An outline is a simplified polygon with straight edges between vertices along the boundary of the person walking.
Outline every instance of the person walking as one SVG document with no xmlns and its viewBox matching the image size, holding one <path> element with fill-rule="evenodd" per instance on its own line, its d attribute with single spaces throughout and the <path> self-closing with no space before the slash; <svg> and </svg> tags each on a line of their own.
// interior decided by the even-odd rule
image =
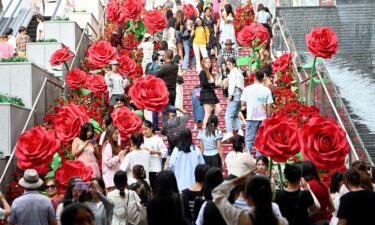
<svg viewBox="0 0 375 225">
<path fill-rule="evenodd" d="M 39 177 L 37 171 L 34 169 L 26 169 L 23 176 L 18 183 L 21 187 L 25 188 L 25 191 L 23 195 L 15 199 L 12 205 L 11 209 L 11 213 L 8 219 L 8 224 L 15 225 L 57 225 L 57 223 L 53 206 L 49 198 L 39 193 L 37 189 L 42 186 L 43 182 Z"/>
<path fill-rule="evenodd" d="M 238 115 L 240 111 L 240 100 L 244 87 L 244 78 L 240 70 L 236 66 L 236 62 L 234 58 L 229 58 L 226 63 L 227 67 L 230 71 L 228 75 L 228 97 L 227 101 L 228 103 L 226 112 L 225 117 L 226 133 L 223 138 L 223 142 L 233 137 L 233 132 L 234 130 L 238 132 L 238 135 L 242 136 L 244 135 L 243 131 L 241 127 L 241 122 Z M 232 123 L 234 124 L 234 129 L 232 124 Z"/>
<path fill-rule="evenodd" d="M 201 71 L 202 69 L 200 54 L 204 58 L 208 57 L 206 45 L 209 42 L 210 32 L 207 26 L 205 25 L 200 17 L 197 17 L 195 21 L 195 26 L 194 26 L 192 31 L 191 32 L 191 36 L 194 36 L 193 43 L 193 48 L 194 54 L 196 61 L 196 71 Z"/>
<path fill-rule="evenodd" d="M 270 89 L 266 87 L 262 84 L 265 76 L 264 72 L 258 71 L 255 76 L 254 84 L 245 87 L 241 97 L 241 106 L 242 110 L 247 110 L 246 127 L 246 134 L 245 139 L 247 148 L 251 151 L 253 146 L 254 141 L 259 127 L 264 119 L 271 117 L 272 111 L 272 106 L 273 100 L 272 95 Z M 257 157 L 261 155 L 261 154 L 257 152 Z"/>
<path fill-rule="evenodd" d="M 202 124 L 202 128 L 203 130 L 206 126 L 209 116 L 210 116 L 213 109 L 215 110 L 215 114 L 216 116 L 220 116 L 222 109 L 219 101 L 215 92 L 216 83 L 214 82 L 219 78 L 212 73 L 212 64 L 210 59 L 206 57 L 202 60 L 202 64 L 203 68 L 200 72 L 199 75 L 201 89 L 200 96 L 200 101 L 201 105 L 203 105 L 205 113 L 204 119 Z"/>
</svg>

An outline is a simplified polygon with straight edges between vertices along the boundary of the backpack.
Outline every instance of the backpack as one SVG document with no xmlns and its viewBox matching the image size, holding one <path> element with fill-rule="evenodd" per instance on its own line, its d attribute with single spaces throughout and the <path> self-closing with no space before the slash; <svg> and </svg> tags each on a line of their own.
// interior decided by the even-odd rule
<svg viewBox="0 0 375 225">
<path fill-rule="evenodd" d="M 175 118 L 178 120 L 178 125 L 176 126 L 177 125 L 172 126 L 168 126 L 169 129 L 167 129 L 167 135 L 168 143 L 171 145 L 176 146 L 178 142 L 181 132 L 181 131 L 185 128 L 181 126 L 180 121 L 180 117 Z"/>
<path fill-rule="evenodd" d="M 126 213 L 126 215 L 125 213 L 127 219 L 128 225 L 147 225 L 148 223 L 147 218 L 147 214 L 146 207 L 144 207 L 138 203 L 139 202 L 133 201 L 129 202 L 130 195 L 128 198 L 127 204 L 125 209 Z M 131 192 L 129 192 L 129 194 L 132 193 L 134 197 L 135 195 L 133 191 Z"/>
</svg>

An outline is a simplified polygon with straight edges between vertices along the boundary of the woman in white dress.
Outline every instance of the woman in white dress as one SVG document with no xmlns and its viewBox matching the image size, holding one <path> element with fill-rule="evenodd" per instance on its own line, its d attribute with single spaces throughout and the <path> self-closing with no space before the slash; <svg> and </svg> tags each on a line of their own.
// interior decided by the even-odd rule
<svg viewBox="0 0 375 225">
<path fill-rule="evenodd" d="M 222 10 L 222 17 L 220 22 L 220 26 L 219 28 L 221 33 L 220 34 L 220 43 L 223 49 L 224 47 L 225 49 L 225 41 L 228 39 L 230 39 L 234 45 L 233 47 L 236 48 L 237 46 L 234 27 L 233 23 L 234 17 L 234 13 L 231 5 L 230 4 L 226 4 Z"/>
</svg>

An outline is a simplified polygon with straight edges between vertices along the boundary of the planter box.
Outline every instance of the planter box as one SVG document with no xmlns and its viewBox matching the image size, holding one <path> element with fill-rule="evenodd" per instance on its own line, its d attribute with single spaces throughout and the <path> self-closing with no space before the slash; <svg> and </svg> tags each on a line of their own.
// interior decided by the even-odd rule
<svg viewBox="0 0 375 225">
<path fill-rule="evenodd" d="M 63 43 L 57 42 L 34 42 L 32 43 L 27 43 L 26 48 L 27 56 L 29 61 L 34 63 L 44 69 L 53 74 L 57 77 L 65 77 L 67 71 L 64 65 L 65 64 L 63 64 L 59 66 L 52 67 L 49 62 L 50 59 L 52 54 L 56 51 L 64 47 Z M 69 67 L 71 63 L 71 62 L 71 60 L 67 62 Z M 53 68 L 57 69 L 60 71 L 53 70 Z"/>
<path fill-rule="evenodd" d="M 55 77 L 46 71 L 42 69 L 36 65 L 30 62 L 25 62 L 23 63 L 0 63 L 0 93 L 5 93 L 11 96 L 16 96 L 21 98 L 27 109 L 31 109 L 34 102 L 43 83 L 45 78 L 48 78 L 55 82 L 60 83 L 59 79 Z M 37 105 L 36 112 L 40 114 L 44 114 L 48 105 L 52 103 L 54 98 L 58 96 L 62 93 L 60 89 L 48 83 L 45 90 L 42 94 L 41 98 Z"/>
<path fill-rule="evenodd" d="M 84 10 L 89 13 L 92 13 L 98 22 L 99 21 L 103 13 L 104 8 L 103 5 L 100 0 L 73 0 L 72 3 L 75 11 L 82 11 Z"/>
<path fill-rule="evenodd" d="M 19 135 L 20 135 L 28 116 L 31 110 L 29 109 L 11 104 L 7 103 L 0 103 L 0 140 L 2 140 L 0 143 L 0 149 L 4 154 L 4 156 L 9 156 L 11 153 L 18 140 Z M 27 130 L 34 126 L 34 118 L 32 117 L 28 125 Z"/>
<path fill-rule="evenodd" d="M 95 31 L 96 32 L 97 32 L 99 25 L 98 21 L 97 20 L 92 13 L 86 12 L 68 12 L 64 15 L 70 19 L 70 21 L 75 21 L 80 27 L 80 28 L 84 29 L 87 23 L 89 23 Z M 94 34 L 90 28 L 89 30 L 89 35 L 93 36 L 92 37 L 92 38 L 96 38 L 95 32 Z"/>
<path fill-rule="evenodd" d="M 47 21 L 44 23 L 45 29 L 45 39 L 55 39 L 71 49 L 74 53 L 77 49 L 80 39 L 82 35 L 82 30 L 75 21 Z M 86 35 L 84 35 L 74 63 L 74 67 L 78 67 L 80 60 L 84 58 L 84 55 L 88 47 L 91 43 L 90 38 Z"/>
</svg>

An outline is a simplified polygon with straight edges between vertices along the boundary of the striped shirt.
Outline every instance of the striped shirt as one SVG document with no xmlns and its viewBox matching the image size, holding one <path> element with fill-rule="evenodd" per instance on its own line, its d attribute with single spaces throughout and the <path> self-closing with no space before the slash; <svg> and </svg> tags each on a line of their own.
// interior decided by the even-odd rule
<svg viewBox="0 0 375 225">
<path fill-rule="evenodd" d="M 55 220 L 55 215 L 53 206 L 49 198 L 40 194 L 36 191 L 26 191 L 23 195 L 17 198 L 13 203 L 11 207 L 11 214 L 8 218 L 8 223 L 15 223 L 19 225 L 47 225 L 51 222 Z"/>
</svg>

